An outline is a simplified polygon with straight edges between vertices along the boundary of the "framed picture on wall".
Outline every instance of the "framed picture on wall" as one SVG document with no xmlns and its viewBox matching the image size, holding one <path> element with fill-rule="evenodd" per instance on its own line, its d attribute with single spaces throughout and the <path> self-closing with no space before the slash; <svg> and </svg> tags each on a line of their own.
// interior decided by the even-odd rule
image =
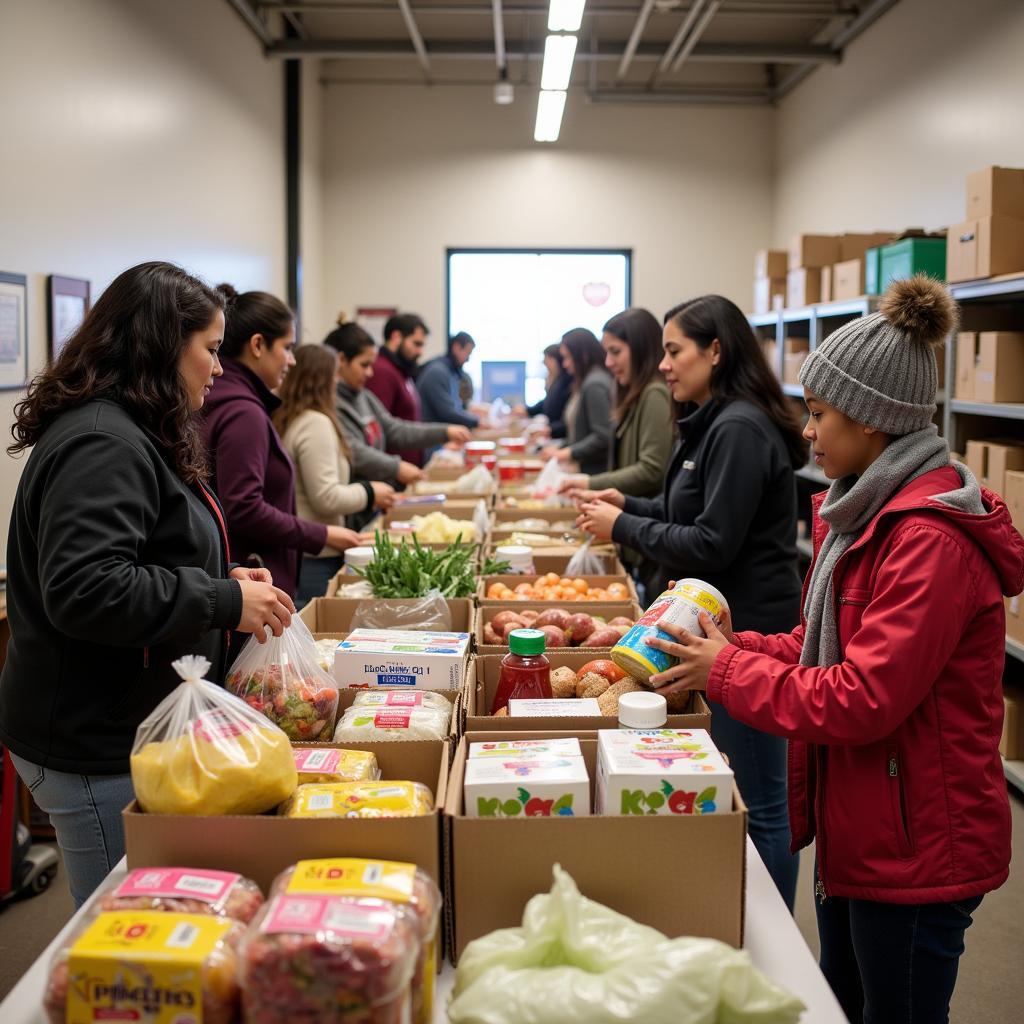
<svg viewBox="0 0 1024 1024">
<path fill-rule="evenodd" d="M 55 362 L 67 340 L 81 323 L 90 307 L 90 282 L 87 280 L 56 275 L 50 275 L 48 279 L 48 328 L 50 361 Z"/>
<path fill-rule="evenodd" d="M 356 309 L 355 322 L 366 331 L 379 346 L 383 340 L 383 330 L 387 321 L 398 312 L 397 307 L 370 306 L 361 306 Z"/>
<path fill-rule="evenodd" d="M 0 272 L 0 390 L 15 390 L 27 387 L 28 369 L 27 312 L 27 279 L 25 275 Z"/>
</svg>

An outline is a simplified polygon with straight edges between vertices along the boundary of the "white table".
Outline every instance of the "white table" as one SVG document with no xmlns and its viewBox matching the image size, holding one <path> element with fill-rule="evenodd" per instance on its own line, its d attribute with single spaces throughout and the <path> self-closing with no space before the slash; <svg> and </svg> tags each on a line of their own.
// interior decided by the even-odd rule
<svg viewBox="0 0 1024 1024">
<path fill-rule="evenodd" d="M 748 951 L 754 964 L 768 976 L 801 998 L 809 1007 L 801 1020 L 810 1024 L 848 1024 L 798 929 L 772 882 L 762 861 L 748 836 L 747 843 L 747 886 L 744 948 Z M 68 923 L 0 1005 L 0 1023 L 5 1024 L 48 1024 L 41 1005 L 50 960 L 57 947 L 84 912 L 84 907 Z M 438 981 L 436 1023 L 446 1024 L 445 1006 L 454 981 L 455 969 L 447 963 Z M 123 859 L 111 873 L 112 878 L 123 876 L 126 869 Z"/>
</svg>

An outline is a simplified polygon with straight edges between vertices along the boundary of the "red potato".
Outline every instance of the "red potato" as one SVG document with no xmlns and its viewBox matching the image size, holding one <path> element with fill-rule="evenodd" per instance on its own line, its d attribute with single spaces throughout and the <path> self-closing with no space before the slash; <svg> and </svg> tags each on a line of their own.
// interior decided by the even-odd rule
<svg viewBox="0 0 1024 1024">
<path fill-rule="evenodd" d="M 525 621 L 518 611 L 504 610 L 497 613 L 491 620 L 491 624 L 499 634 L 504 635 L 504 627 L 507 622 L 515 622 L 518 628 L 525 626 Z"/>
<path fill-rule="evenodd" d="M 618 616 L 608 621 L 608 626 L 624 626 L 630 629 L 634 624 L 634 622 L 628 618 L 623 616 Z"/>
<path fill-rule="evenodd" d="M 555 608 L 546 610 L 539 614 L 534 623 L 536 629 L 548 625 L 554 626 L 565 633 L 569 628 L 572 617 L 569 613 L 562 609 Z"/>
<path fill-rule="evenodd" d="M 503 639 L 489 622 L 483 626 L 483 642 L 487 645 L 503 645 Z"/>
<path fill-rule="evenodd" d="M 566 633 L 571 642 L 575 645 L 580 645 L 595 632 L 597 626 L 593 617 L 584 613 L 578 613 L 571 616 Z"/>
<path fill-rule="evenodd" d="M 519 613 L 520 616 L 528 626 L 533 627 L 540 614 L 541 613 L 534 609 L 525 609 Z"/>
<path fill-rule="evenodd" d="M 526 623 L 522 622 L 509 621 L 505 623 L 497 631 L 503 638 L 503 642 L 507 643 L 509 635 L 512 631 L 520 629 L 530 628 Z"/>
<path fill-rule="evenodd" d="M 552 625 L 541 626 L 541 631 L 545 634 L 546 640 L 545 645 L 547 649 L 570 646 L 569 642 L 564 632 L 556 626 Z"/>
<path fill-rule="evenodd" d="M 620 635 L 615 628 L 605 626 L 599 628 L 589 635 L 585 641 L 579 646 L 586 648 L 593 648 L 612 647 L 619 641 Z"/>
</svg>

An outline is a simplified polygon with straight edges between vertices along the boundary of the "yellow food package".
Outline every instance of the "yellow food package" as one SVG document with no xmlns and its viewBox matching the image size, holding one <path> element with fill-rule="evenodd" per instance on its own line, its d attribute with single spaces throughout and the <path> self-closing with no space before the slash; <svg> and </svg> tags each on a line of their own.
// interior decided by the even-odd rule
<svg viewBox="0 0 1024 1024">
<path fill-rule="evenodd" d="M 360 818 L 409 817 L 430 814 L 433 810 L 433 798 L 429 788 L 419 783 L 404 781 L 379 781 L 371 782 L 302 785 L 296 790 L 293 796 L 279 811 L 284 816 L 295 818 L 332 818 L 339 817 Z"/>
<path fill-rule="evenodd" d="M 381 774 L 375 755 L 369 751 L 323 748 L 294 747 L 293 753 L 299 784 L 377 781 Z"/>
<path fill-rule="evenodd" d="M 297 774 L 290 744 L 285 733 L 238 698 L 202 678 L 210 667 L 205 658 L 188 656 L 172 664 L 184 680 L 138 727 L 130 761 L 133 784 L 140 807 L 147 813 L 198 815 L 260 814 L 277 806 L 296 790 Z"/>
</svg>

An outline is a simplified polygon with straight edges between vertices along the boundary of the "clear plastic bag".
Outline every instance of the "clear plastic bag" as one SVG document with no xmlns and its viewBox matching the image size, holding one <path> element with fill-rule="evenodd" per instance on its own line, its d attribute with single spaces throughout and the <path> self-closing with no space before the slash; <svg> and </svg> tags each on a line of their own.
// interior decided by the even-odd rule
<svg viewBox="0 0 1024 1024">
<path fill-rule="evenodd" d="M 204 657 L 188 656 L 172 663 L 184 682 L 165 698 L 138 727 L 130 758 L 130 771 L 139 806 L 147 813 L 199 815 L 260 814 L 279 804 L 293 792 L 298 781 L 287 735 L 243 701 L 203 678 L 211 666 Z"/>
<path fill-rule="evenodd" d="M 486 538 L 490 528 L 490 517 L 486 503 L 481 499 L 476 504 L 474 508 L 473 519 L 473 523 L 476 529 L 477 536 L 477 540 L 482 541 Z"/>
<path fill-rule="evenodd" d="M 292 1024 L 297 1021 L 330 1021 L 336 1024 L 405 1024 L 410 1014 L 410 985 L 421 946 L 412 917 L 385 901 L 368 899 L 358 900 L 311 894 L 280 894 L 271 899 L 243 938 L 240 954 L 244 1013 L 247 1024 Z"/>
<path fill-rule="evenodd" d="M 537 478 L 529 488 L 530 496 L 535 499 L 544 499 L 559 495 L 563 483 L 567 476 L 558 459 L 552 457 L 547 462 Z"/>
<path fill-rule="evenodd" d="M 446 737 L 451 716 L 451 706 L 445 711 L 424 707 L 385 707 L 381 708 L 363 706 L 349 708 L 338 723 L 334 737 L 336 743 L 357 743 L 420 740 L 442 740 Z"/>
<path fill-rule="evenodd" d="M 450 1024 L 572 1024 L 617 1024 L 626 1019 L 652 1024 L 702 1024 L 713 1021 L 734 1024 L 796 1024 L 805 1005 L 753 967 L 748 954 L 708 938 L 669 938 L 581 895 L 571 877 L 556 864 L 551 892 L 533 897 L 526 906 L 521 927 L 498 930 L 469 944 L 459 961 L 452 1001 L 447 1008 Z"/>
<path fill-rule="evenodd" d="M 405 781 L 376 781 L 370 782 L 313 784 L 300 786 L 279 811 L 282 816 L 293 818 L 375 818 L 424 816 L 433 812 L 433 796 L 429 789 L 420 783 Z"/>
<path fill-rule="evenodd" d="M 592 537 L 588 537 L 580 548 L 568 561 L 564 575 L 570 577 L 600 575 L 604 572 L 601 560 L 591 551 Z"/>
<path fill-rule="evenodd" d="M 103 912 L 145 910 L 172 913 L 202 914 L 224 917 L 246 925 L 250 922 L 264 902 L 262 893 L 255 882 L 236 873 L 190 868 L 146 867 L 129 871 L 123 879 L 105 882 L 93 906 L 94 913 L 90 916 Z"/>
<path fill-rule="evenodd" d="M 490 471 L 482 465 L 477 465 L 457 479 L 451 487 L 451 492 L 461 494 L 475 494 L 482 495 L 491 493 L 494 488 L 494 481 Z"/>
<path fill-rule="evenodd" d="M 244 646 L 227 677 L 225 687 L 282 729 L 290 739 L 300 743 L 331 737 L 337 716 L 338 690 L 333 678 L 321 667 L 316 643 L 306 624 L 295 615 L 280 637 L 271 636 L 261 645 L 253 636 Z"/>
<path fill-rule="evenodd" d="M 390 629 L 408 631 L 451 631 L 451 613 L 448 603 L 439 590 L 430 590 L 423 598 L 369 600 L 360 602 L 351 619 L 350 631 L 360 628 L 375 629 Z"/>
</svg>

